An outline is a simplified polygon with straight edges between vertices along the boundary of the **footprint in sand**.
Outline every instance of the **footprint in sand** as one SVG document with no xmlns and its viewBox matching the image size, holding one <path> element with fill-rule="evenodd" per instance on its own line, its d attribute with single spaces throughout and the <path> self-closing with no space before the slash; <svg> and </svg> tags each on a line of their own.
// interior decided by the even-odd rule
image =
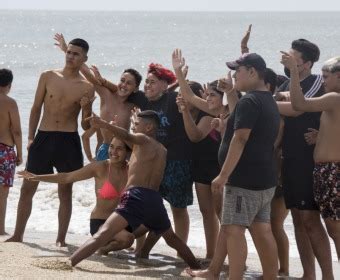
<svg viewBox="0 0 340 280">
<path fill-rule="evenodd" d="M 43 259 L 37 259 L 31 264 L 34 266 L 45 269 L 59 270 L 66 271 L 72 271 L 73 269 L 69 261 L 68 260 L 52 259 L 47 259 L 49 260 Z"/>
</svg>

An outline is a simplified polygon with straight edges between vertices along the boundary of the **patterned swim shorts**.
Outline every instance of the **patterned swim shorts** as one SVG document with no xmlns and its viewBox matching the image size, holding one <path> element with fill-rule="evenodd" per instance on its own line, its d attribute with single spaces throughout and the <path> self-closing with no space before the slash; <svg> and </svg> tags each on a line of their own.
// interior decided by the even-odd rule
<svg viewBox="0 0 340 280">
<path fill-rule="evenodd" d="M 335 163 L 316 163 L 313 174 L 314 176 L 314 194 L 315 200 L 320 210 L 321 214 L 324 219 L 329 218 L 333 220 L 340 220 L 340 162 Z"/>
<path fill-rule="evenodd" d="M 171 206 L 177 208 L 185 208 L 188 206 L 193 204 L 193 192 L 192 188 L 193 182 L 191 171 L 191 160 L 168 160 L 166 166 L 163 179 L 160 186 L 160 193 L 163 198 L 170 203 Z"/>
<path fill-rule="evenodd" d="M 16 154 L 14 148 L 14 147 L 4 144 L 0 143 L 0 185 L 10 187 L 14 186 L 13 185 L 13 181 L 15 172 L 16 164 Z"/>
</svg>

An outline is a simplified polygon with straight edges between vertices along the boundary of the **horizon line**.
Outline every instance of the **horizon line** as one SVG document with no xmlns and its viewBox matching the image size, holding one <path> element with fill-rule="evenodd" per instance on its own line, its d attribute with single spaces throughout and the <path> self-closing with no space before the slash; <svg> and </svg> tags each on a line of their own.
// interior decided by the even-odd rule
<svg viewBox="0 0 340 280">
<path fill-rule="evenodd" d="M 54 12 L 52 11 L 75 12 L 158 12 L 162 13 L 167 12 L 205 12 L 210 13 L 208 12 L 221 13 L 246 12 L 255 12 L 253 13 L 262 12 L 272 12 L 276 13 L 278 12 L 282 13 L 287 13 L 287 12 L 291 13 L 306 12 L 340 12 L 340 8 L 339 10 L 221 10 L 166 10 L 117 10 L 111 9 L 113 10 L 107 9 L 103 10 L 97 9 L 82 9 L 78 10 L 72 9 L 65 9 L 61 8 L 55 9 L 43 9 L 19 8 L 21 9 L 15 8 L 8 8 L 6 9 L 0 9 L 0 11 L 49 11 Z"/>
</svg>

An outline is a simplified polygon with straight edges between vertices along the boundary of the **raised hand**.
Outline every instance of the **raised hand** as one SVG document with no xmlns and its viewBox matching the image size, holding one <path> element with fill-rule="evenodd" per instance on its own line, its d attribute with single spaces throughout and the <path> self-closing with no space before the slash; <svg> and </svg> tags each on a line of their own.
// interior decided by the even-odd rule
<svg viewBox="0 0 340 280">
<path fill-rule="evenodd" d="M 188 110 L 187 102 L 186 101 L 181 94 L 178 94 L 176 98 L 176 102 L 179 109 L 180 114 L 181 113 L 186 110 Z"/>
<path fill-rule="evenodd" d="M 217 89 L 223 92 L 228 93 L 232 90 L 233 90 L 233 81 L 231 75 L 231 71 L 229 71 L 226 77 L 218 80 Z"/>
<path fill-rule="evenodd" d="M 293 56 L 286 52 L 282 51 L 280 51 L 282 54 L 281 60 L 280 62 L 286 67 L 291 70 L 295 68 L 297 68 L 297 64 L 296 60 Z"/>
<path fill-rule="evenodd" d="M 37 181 L 36 176 L 38 176 L 25 170 L 21 170 L 23 171 L 19 171 L 16 173 L 20 176 L 18 177 L 21 178 L 31 181 L 36 181 L 36 179 Z"/>
<path fill-rule="evenodd" d="M 249 53 L 248 43 L 250 36 L 252 25 L 251 23 L 248 27 L 248 29 L 245 34 L 241 41 L 241 52 L 242 54 L 247 53 Z"/>
<path fill-rule="evenodd" d="M 178 70 L 182 70 L 185 64 L 185 60 L 183 56 L 182 58 L 182 54 L 180 49 L 175 49 L 172 54 L 172 64 L 175 71 Z"/>
<path fill-rule="evenodd" d="M 56 42 L 54 45 L 58 46 L 63 52 L 66 52 L 67 50 L 67 44 L 62 33 L 57 33 L 54 35 L 54 39 Z"/>
<path fill-rule="evenodd" d="M 132 131 L 134 131 L 135 127 L 135 123 L 137 122 L 138 118 L 137 114 L 138 115 L 141 111 L 139 108 L 135 107 L 131 110 L 131 116 L 130 120 L 131 118 Z"/>
<path fill-rule="evenodd" d="M 208 84 L 203 84 L 203 90 L 201 90 L 199 91 L 201 95 L 201 96 L 203 99 L 207 99 L 208 95 L 209 95 L 208 92 Z"/>
<path fill-rule="evenodd" d="M 90 65 L 92 66 L 90 68 L 93 73 L 95 77 L 102 86 L 105 82 L 105 80 L 101 75 L 99 69 L 94 65 Z"/>
</svg>

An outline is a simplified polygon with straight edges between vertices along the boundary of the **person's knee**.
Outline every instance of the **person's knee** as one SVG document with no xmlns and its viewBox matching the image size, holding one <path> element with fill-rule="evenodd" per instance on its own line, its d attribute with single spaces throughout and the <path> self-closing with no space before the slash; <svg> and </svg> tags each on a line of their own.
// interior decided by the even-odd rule
<svg viewBox="0 0 340 280">
<path fill-rule="evenodd" d="M 60 200 L 66 202 L 72 201 L 72 185 L 59 185 L 58 188 L 58 195 Z"/>
<path fill-rule="evenodd" d="M 0 199 L 5 200 L 7 200 L 9 192 L 9 187 L 0 185 Z"/>
<path fill-rule="evenodd" d="M 21 188 L 20 193 L 20 198 L 32 198 L 34 195 L 36 191 L 38 185 L 39 184 L 35 182 L 31 182 L 24 180 L 24 181 Z"/>
<path fill-rule="evenodd" d="M 181 208 L 171 207 L 173 216 L 176 221 L 180 220 L 187 219 L 188 215 L 188 213 L 187 208 Z"/>
<path fill-rule="evenodd" d="M 203 218 L 210 219 L 212 219 L 215 214 L 215 209 L 214 211 L 213 206 L 212 204 L 208 205 L 207 204 L 203 205 L 199 205 L 199 208 Z"/>
<path fill-rule="evenodd" d="M 238 238 L 244 236 L 245 232 L 245 228 L 241 226 L 231 225 L 227 225 L 229 226 L 222 226 L 220 230 L 222 235 L 222 236 L 226 236 L 227 238 L 231 237 L 232 238 Z"/>
</svg>

